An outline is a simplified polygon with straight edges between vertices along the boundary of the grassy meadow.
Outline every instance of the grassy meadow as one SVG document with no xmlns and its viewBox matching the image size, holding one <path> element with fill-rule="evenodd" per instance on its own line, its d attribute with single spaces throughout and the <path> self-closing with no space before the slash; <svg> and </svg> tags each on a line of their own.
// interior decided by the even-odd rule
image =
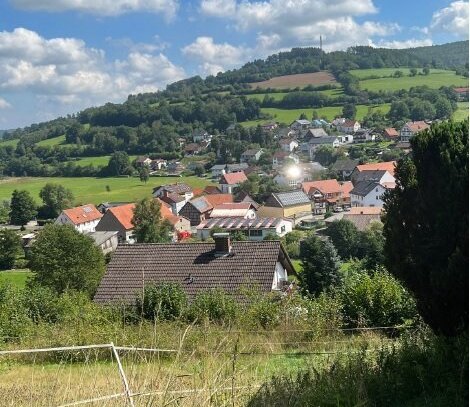
<svg viewBox="0 0 470 407">
<path fill-rule="evenodd" d="M 14 139 L 10 140 L 3 140 L 5 141 L 0 140 L 0 147 L 5 147 L 9 146 L 16 147 L 19 141 L 19 139 Z"/>
<path fill-rule="evenodd" d="M 458 106 L 457 111 L 454 112 L 453 116 L 453 120 L 456 121 L 462 121 L 469 118 L 469 102 L 458 102 L 457 105 Z"/>
<path fill-rule="evenodd" d="M 35 144 L 38 146 L 51 146 L 64 145 L 65 143 L 65 135 L 61 135 L 53 138 L 45 139 L 47 140 L 42 140 Z"/>
<path fill-rule="evenodd" d="M 319 117 L 325 117 L 330 121 L 341 114 L 342 110 L 342 106 L 330 106 L 316 109 L 311 108 L 305 109 L 288 109 L 266 108 L 261 109 L 262 113 L 273 115 L 275 121 L 282 123 L 289 124 L 298 119 L 301 114 L 304 113 L 310 118 L 314 109 L 318 112 Z M 357 105 L 357 114 L 356 116 L 357 120 L 362 120 L 367 113 L 369 108 L 376 110 L 380 110 L 384 113 L 388 113 L 391 104 L 383 104 L 381 105 L 376 105 L 372 106 L 364 105 Z M 249 121 L 241 123 L 243 126 L 248 127 L 263 123 L 269 120 L 265 119 L 261 119 L 259 120 Z"/>
<path fill-rule="evenodd" d="M 437 89 L 443 86 L 468 86 L 469 82 L 468 78 L 458 75 L 454 71 L 437 69 L 431 69 L 429 75 L 417 75 L 413 77 L 409 76 L 409 68 L 384 68 L 380 69 L 371 69 L 353 70 L 349 72 L 360 79 L 375 75 L 381 77 L 377 79 L 362 79 L 359 84 L 360 88 L 371 91 L 378 91 L 382 90 L 395 91 L 403 89 L 407 90 L 413 87 L 426 85 L 430 88 Z M 398 78 L 389 77 L 397 70 L 402 71 L 405 76 Z"/>
<path fill-rule="evenodd" d="M 24 269 L 22 270 L 16 270 L 0 271 L 0 284 L 7 282 L 20 289 L 24 288 L 26 284 L 27 279 L 34 274 L 28 270 L 30 269 Z"/>
<path fill-rule="evenodd" d="M 103 155 L 105 156 L 85 157 L 81 157 L 76 161 L 74 161 L 75 164 L 81 166 L 85 166 L 92 165 L 96 167 L 102 166 L 101 167 L 107 166 L 110 158 L 110 155 Z M 139 156 L 135 155 L 129 155 L 129 158 L 131 162 L 136 158 Z"/>
<path fill-rule="evenodd" d="M 25 190 L 29 191 L 36 200 L 38 204 L 40 203 L 39 192 L 44 185 L 49 182 L 61 184 L 72 191 L 75 197 L 75 203 L 78 204 L 92 203 L 96 204 L 107 201 L 135 201 L 151 194 L 153 187 L 160 185 L 178 182 L 185 182 L 193 187 L 202 188 L 212 183 L 206 179 L 195 177 L 151 177 L 146 184 L 141 182 L 138 178 L 128 177 L 115 177 L 105 178 L 83 177 L 22 177 L 18 178 L 6 178 L 0 179 L 0 201 L 5 200 L 9 200 L 14 189 Z M 109 186 L 109 192 L 105 187 Z"/>
</svg>

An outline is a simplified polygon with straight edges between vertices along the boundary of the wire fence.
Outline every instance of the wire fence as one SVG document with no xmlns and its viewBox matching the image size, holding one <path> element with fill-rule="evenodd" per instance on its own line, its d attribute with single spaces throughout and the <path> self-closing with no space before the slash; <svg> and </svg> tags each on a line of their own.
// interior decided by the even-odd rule
<svg viewBox="0 0 470 407">
<path fill-rule="evenodd" d="M 272 356 L 315 356 L 328 358 L 333 355 L 358 354 L 366 354 L 391 349 L 395 346 L 393 338 L 384 338 L 369 341 L 366 346 L 355 349 L 349 348 L 352 342 L 344 339 L 318 340 L 288 340 L 282 341 L 270 340 L 246 342 L 238 345 L 238 339 L 241 334 L 262 333 L 268 335 L 275 333 L 311 332 L 312 330 L 301 330 L 261 331 L 227 330 L 222 332 L 228 336 L 215 348 L 210 349 L 208 344 L 191 348 L 183 347 L 185 332 L 178 347 L 172 348 L 165 347 L 129 346 L 117 346 L 113 342 L 87 345 L 0 350 L 0 359 L 30 354 L 36 362 L 36 355 L 51 353 L 70 355 L 77 353 L 94 351 L 100 353 L 109 352 L 119 374 L 120 386 L 116 380 L 110 394 L 90 394 L 86 392 L 78 393 L 77 401 L 65 400 L 44 405 L 60 407 L 68 407 L 84 405 L 107 405 L 114 400 L 129 407 L 135 407 L 139 400 L 151 397 L 159 397 L 172 398 L 173 401 L 201 395 L 201 401 L 191 403 L 190 405 L 204 405 L 203 400 L 210 400 L 216 395 L 230 398 L 247 396 L 261 386 L 255 380 L 247 385 L 235 385 L 235 362 L 239 356 L 267 355 Z M 121 358 L 139 354 L 148 355 L 152 358 L 156 358 L 159 366 L 163 364 L 162 355 L 173 355 L 175 360 L 182 357 L 196 357 L 201 354 L 216 356 L 225 355 L 225 365 L 217 367 L 219 360 L 215 361 L 214 378 L 204 383 L 185 381 L 180 384 L 186 388 L 171 389 L 170 384 L 175 377 L 185 377 L 180 372 L 171 379 L 167 378 L 155 383 L 147 383 L 149 388 L 139 389 L 135 379 L 140 373 L 130 365 L 123 365 Z M 394 326 L 386 327 L 357 328 L 353 331 L 385 331 L 393 329 L 406 329 L 410 327 Z M 221 372 L 231 369 L 229 364 L 233 364 L 233 373 L 224 376 Z M 65 357 L 59 361 L 63 365 L 75 359 Z M 87 366 L 85 374 L 92 374 Z M 235 405 L 235 403 L 224 403 L 220 405 Z M 238 338 L 233 338 L 230 334 L 237 334 Z M 112 385 L 103 389 L 111 390 Z M 354 329 L 343 329 L 347 332 Z M 232 345 L 234 345 L 234 350 L 230 351 Z M 129 381 L 129 373 L 133 380 Z M 230 377 L 231 385 L 227 385 Z M 186 364 L 186 359 L 181 364 Z M 146 403 L 142 405 L 154 405 Z"/>
</svg>

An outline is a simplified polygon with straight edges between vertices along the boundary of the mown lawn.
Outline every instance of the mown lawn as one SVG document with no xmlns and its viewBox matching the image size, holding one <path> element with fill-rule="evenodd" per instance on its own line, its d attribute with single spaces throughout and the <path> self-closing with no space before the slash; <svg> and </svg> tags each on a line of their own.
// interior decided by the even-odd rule
<svg viewBox="0 0 470 407">
<path fill-rule="evenodd" d="M 273 98 L 277 101 L 281 100 L 290 92 L 280 92 L 276 93 L 267 93 L 251 94 L 243 95 L 250 99 L 256 99 L 260 101 L 262 101 L 266 95 L 267 95 Z M 339 87 L 335 89 L 323 90 L 318 92 L 331 97 L 334 98 L 343 94 L 343 88 Z"/>
<path fill-rule="evenodd" d="M 89 157 L 82 157 L 78 160 L 73 162 L 79 166 L 83 166 L 92 165 L 96 167 L 101 166 L 107 166 L 109 161 L 110 155 L 103 155 L 105 156 Z M 136 155 L 130 155 L 129 158 L 131 162 L 138 156 Z"/>
<path fill-rule="evenodd" d="M 306 114 L 308 118 L 311 118 L 313 110 L 317 111 L 319 117 L 325 117 L 330 121 L 341 114 L 342 110 L 342 106 L 329 106 L 324 108 L 312 109 L 314 108 L 302 109 L 288 109 L 266 108 L 261 109 L 262 112 L 274 116 L 274 120 L 277 122 L 288 124 L 299 118 L 302 113 Z M 390 108 L 390 104 L 383 104 L 379 105 L 357 105 L 357 114 L 356 116 L 357 120 L 362 120 L 367 113 L 370 107 L 375 110 L 379 109 L 384 113 L 388 112 Z M 249 121 L 241 123 L 245 127 L 255 126 L 270 120 L 261 119 L 259 120 Z"/>
<path fill-rule="evenodd" d="M 23 269 L 21 270 L 16 270 L 0 271 L 0 284 L 4 282 L 9 282 L 14 286 L 21 289 L 25 287 L 27 279 L 34 274 L 28 269 Z"/>
<path fill-rule="evenodd" d="M 180 182 L 184 182 L 193 187 L 202 188 L 212 183 L 205 178 L 191 177 L 151 177 L 147 184 L 142 183 L 138 178 L 128 177 L 99 178 L 89 177 L 19 177 L 17 178 L 8 178 L 0 179 L 0 201 L 5 200 L 9 200 L 14 189 L 29 191 L 38 203 L 40 203 L 39 192 L 42 187 L 48 182 L 60 184 L 72 191 L 75 197 L 75 203 L 78 204 L 92 203 L 96 204 L 107 201 L 135 201 L 151 195 L 153 187 L 165 184 Z M 106 186 L 110 187 L 108 192 Z"/>
<path fill-rule="evenodd" d="M 462 121 L 468 118 L 469 118 L 469 102 L 457 102 L 458 108 L 456 112 L 454 112 L 453 116 L 453 120 L 456 121 Z"/>
<path fill-rule="evenodd" d="M 374 79 L 369 79 L 361 80 L 359 84 L 360 88 L 365 90 L 376 91 L 384 90 L 393 91 L 404 89 L 407 90 L 413 87 L 425 85 L 436 90 L 442 86 L 468 86 L 468 78 L 458 75 L 456 75 L 454 71 L 446 70 L 431 69 L 429 75 L 418 75 L 413 77 L 409 76 L 409 68 L 400 68 L 396 69 L 390 68 L 383 69 L 359 70 L 350 71 L 353 75 L 362 78 L 374 75 L 378 75 L 382 78 Z M 403 71 L 404 76 L 399 78 L 393 78 L 389 77 L 397 70 Z"/>
</svg>

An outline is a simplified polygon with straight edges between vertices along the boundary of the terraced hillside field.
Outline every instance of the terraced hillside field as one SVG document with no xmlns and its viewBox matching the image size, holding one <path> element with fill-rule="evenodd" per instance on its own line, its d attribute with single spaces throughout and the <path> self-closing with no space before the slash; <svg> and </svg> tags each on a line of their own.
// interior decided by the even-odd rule
<svg viewBox="0 0 470 407">
<path fill-rule="evenodd" d="M 407 90 L 413 87 L 426 85 L 430 88 L 437 89 L 443 86 L 469 86 L 469 79 L 457 74 L 453 71 L 437 69 L 431 69 L 429 75 L 423 75 L 409 76 L 409 68 L 383 68 L 381 69 L 373 69 L 351 70 L 350 73 L 360 79 L 359 85 L 361 89 L 372 91 L 394 91 L 403 89 Z M 397 78 L 391 76 L 397 70 L 402 72 L 404 76 Z M 371 76 L 380 76 L 380 78 L 372 79 L 364 79 Z M 418 68 L 418 72 L 422 71 Z"/>
<path fill-rule="evenodd" d="M 328 84 L 337 84 L 336 80 L 331 73 L 324 71 L 320 72 L 289 75 L 274 77 L 268 80 L 261 82 L 256 82 L 249 85 L 253 88 L 257 88 L 257 87 L 265 89 L 268 88 L 281 88 L 279 89 L 287 88 L 304 87 L 308 85 L 313 85 L 318 86 Z"/>
</svg>

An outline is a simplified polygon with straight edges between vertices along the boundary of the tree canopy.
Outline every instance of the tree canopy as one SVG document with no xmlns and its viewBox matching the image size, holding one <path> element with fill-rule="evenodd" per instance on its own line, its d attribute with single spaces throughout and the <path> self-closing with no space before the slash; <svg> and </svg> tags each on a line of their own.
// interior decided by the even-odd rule
<svg viewBox="0 0 470 407">
<path fill-rule="evenodd" d="M 105 265 L 103 254 L 95 244 L 92 238 L 80 233 L 71 226 L 61 225 L 46 225 L 44 229 L 40 232 L 31 250 L 30 257 L 30 268 L 35 274 L 33 284 L 49 287 L 59 294 L 69 290 L 76 290 L 86 292 L 89 296 L 93 295 L 104 273 Z"/>
<path fill-rule="evenodd" d="M 389 270 L 402 281 L 416 297 L 419 310 L 423 318 L 436 332 L 451 336 L 456 334 L 462 329 L 468 329 L 468 286 L 469 280 L 468 247 L 468 187 L 468 133 L 468 120 L 462 123 L 444 122 L 416 135 L 411 141 L 413 155 L 399 161 L 396 170 L 397 187 L 386 192 L 384 199 L 385 218 L 384 225 L 386 263 Z"/>
<path fill-rule="evenodd" d="M 138 243 L 162 243 L 171 241 L 169 235 L 172 228 L 168 221 L 162 220 L 161 216 L 160 205 L 155 199 L 149 198 L 145 198 L 136 204 L 132 221 L 134 228 L 134 236 Z"/>
<path fill-rule="evenodd" d="M 33 198 L 29 192 L 24 190 L 21 191 L 13 190 L 10 206 L 10 220 L 11 224 L 23 226 L 30 221 L 36 216 L 37 212 L 36 205 Z"/>
</svg>

